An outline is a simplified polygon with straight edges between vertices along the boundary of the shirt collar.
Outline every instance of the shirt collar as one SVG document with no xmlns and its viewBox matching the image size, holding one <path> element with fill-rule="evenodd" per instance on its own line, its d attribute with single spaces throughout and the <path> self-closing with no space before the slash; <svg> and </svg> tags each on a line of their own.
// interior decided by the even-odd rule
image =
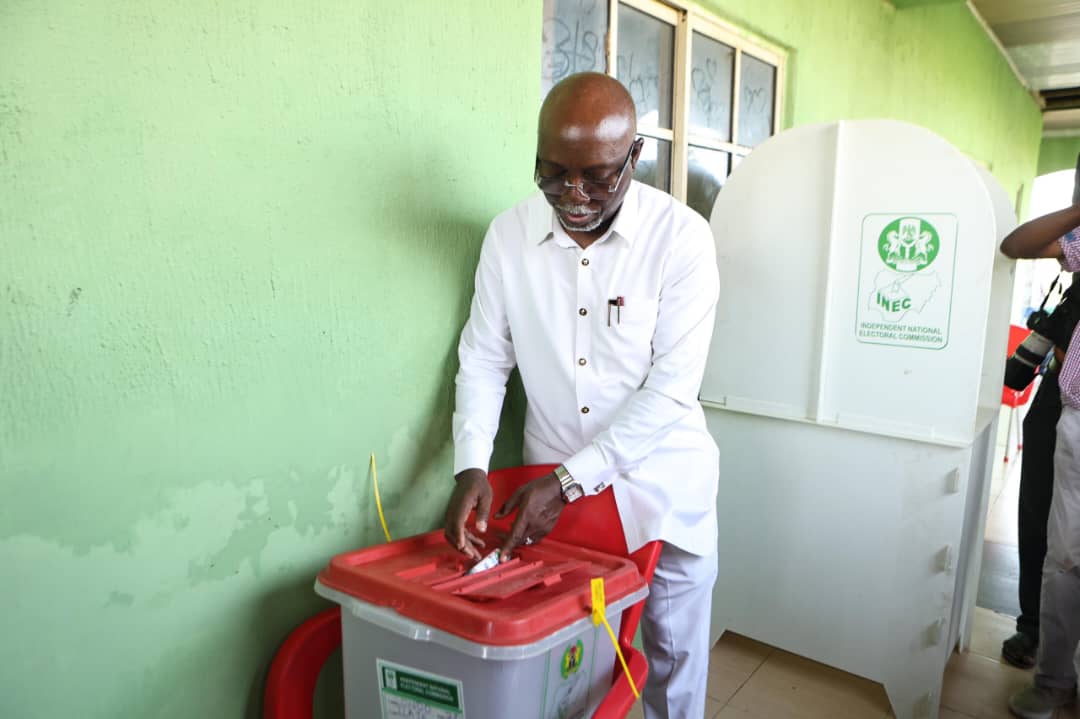
<svg viewBox="0 0 1080 719">
<path fill-rule="evenodd" d="M 611 226 L 611 235 L 621 237 L 629 244 L 633 244 L 638 226 L 639 190 L 638 181 L 631 180 L 630 186 L 627 191 Z M 558 222 L 554 212 L 541 191 L 534 196 L 529 219 L 529 235 L 538 245 L 555 236 L 554 229 Z"/>
<path fill-rule="evenodd" d="M 615 217 L 612 227 L 613 232 L 624 239 L 630 246 L 634 242 L 639 224 L 638 218 L 639 214 L 639 186 L 637 181 L 632 180 L 624 198 L 622 205 Z"/>
</svg>

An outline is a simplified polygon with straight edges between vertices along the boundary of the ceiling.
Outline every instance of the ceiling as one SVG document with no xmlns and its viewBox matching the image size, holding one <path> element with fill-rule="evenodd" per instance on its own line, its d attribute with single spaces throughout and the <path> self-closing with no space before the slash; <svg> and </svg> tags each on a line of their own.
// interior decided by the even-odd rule
<svg viewBox="0 0 1080 719">
<path fill-rule="evenodd" d="M 1016 68 L 1032 90 L 1039 93 L 1045 104 L 1045 129 L 1048 134 L 1080 131 L 1080 0 L 971 0 L 1010 57 Z"/>
</svg>

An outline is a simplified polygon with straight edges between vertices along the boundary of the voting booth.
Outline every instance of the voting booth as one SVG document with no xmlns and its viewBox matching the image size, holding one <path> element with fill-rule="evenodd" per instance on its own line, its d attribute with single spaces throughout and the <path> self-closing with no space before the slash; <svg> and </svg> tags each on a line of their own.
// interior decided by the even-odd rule
<svg viewBox="0 0 1080 719">
<path fill-rule="evenodd" d="M 925 128 L 895 121 L 863 120 L 800 127 L 774 136 L 745 159 L 720 193 L 711 216 L 721 285 L 713 343 L 701 392 L 711 432 L 720 446 L 719 529 L 720 576 L 713 601 L 713 640 L 727 629 L 884 684 L 897 719 L 937 716 L 943 670 L 953 648 L 969 644 L 1005 359 L 1013 265 L 996 248 L 1016 223 L 1008 196 L 986 170 Z"/>
</svg>

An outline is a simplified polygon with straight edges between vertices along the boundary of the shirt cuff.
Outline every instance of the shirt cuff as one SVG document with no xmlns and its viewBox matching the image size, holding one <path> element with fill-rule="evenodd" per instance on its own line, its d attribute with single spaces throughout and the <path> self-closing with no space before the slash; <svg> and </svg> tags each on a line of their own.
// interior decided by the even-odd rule
<svg viewBox="0 0 1080 719">
<path fill-rule="evenodd" d="M 1072 272 L 1080 271 L 1080 226 L 1065 234 L 1059 240 L 1062 250 L 1062 257 L 1061 264 L 1065 270 Z"/>
<path fill-rule="evenodd" d="M 580 484 L 586 497 L 606 490 L 618 476 L 618 471 L 608 465 L 599 449 L 591 444 L 565 461 L 563 465 L 575 481 Z"/>
<path fill-rule="evenodd" d="M 492 442 L 474 439 L 462 441 L 455 444 L 454 468 L 453 472 L 454 476 L 467 469 L 478 468 L 487 472 L 493 448 Z"/>
</svg>

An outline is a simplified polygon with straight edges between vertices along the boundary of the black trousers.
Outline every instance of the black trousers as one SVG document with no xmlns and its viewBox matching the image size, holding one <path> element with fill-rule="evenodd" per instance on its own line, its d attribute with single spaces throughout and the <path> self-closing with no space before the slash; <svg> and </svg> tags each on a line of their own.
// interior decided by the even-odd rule
<svg viewBox="0 0 1080 719">
<path fill-rule="evenodd" d="M 1019 601 L 1021 613 L 1016 622 L 1017 630 L 1037 639 L 1039 634 L 1040 599 L 1043 564 L 1047 549 L 1047 525 L 1052 497 L 1054 456 L 1056 441 L 1056 427 L 1062 408 L 1057 374 L 1047 374 L 1043 378 L 1023 423 L 1023 450 L 1021 456 L 1021 475 L 1018 514 L 1019 570 Z"/>
</svg>

